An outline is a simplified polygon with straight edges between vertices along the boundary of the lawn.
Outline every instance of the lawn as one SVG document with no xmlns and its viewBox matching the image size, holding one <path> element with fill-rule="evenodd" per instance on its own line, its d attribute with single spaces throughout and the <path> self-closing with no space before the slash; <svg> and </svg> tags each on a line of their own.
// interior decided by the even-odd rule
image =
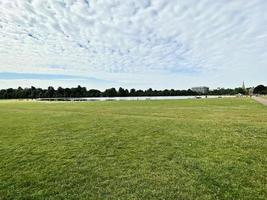
<svg viewBox="0 0 267 200">
<path fill-rule="evenodd" d="M 94 102 L 66 102 L 56 103 L 34 102 L 0 101 L 0 199 L 123 199 L 206 199 L 267 199 L 267 107 L 245 98 L 182 100 Z"/>
</svg>

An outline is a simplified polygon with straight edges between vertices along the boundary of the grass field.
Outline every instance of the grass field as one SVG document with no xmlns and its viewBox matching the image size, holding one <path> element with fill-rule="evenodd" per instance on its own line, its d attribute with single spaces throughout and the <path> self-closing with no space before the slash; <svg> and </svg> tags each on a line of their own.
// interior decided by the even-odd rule
<svg viewBox="0 0 267 200">
<path fill-rule="evenodd" d="M 0 199 L 134 199 L 254 199 L 267 199 L 267 107 L 257 103 L 250 99 L 234 98 L 224 99 L 145 101 L 121 101 L 117 102 L 57 103 L 5 101 L 0 101 Z"/>
</svg>

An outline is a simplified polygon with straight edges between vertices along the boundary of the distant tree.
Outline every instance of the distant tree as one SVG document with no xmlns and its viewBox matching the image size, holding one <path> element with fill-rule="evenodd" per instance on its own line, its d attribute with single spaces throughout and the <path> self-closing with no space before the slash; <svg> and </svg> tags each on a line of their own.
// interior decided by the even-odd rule
<svg viewBox="0 0 267 200">
<path fill-rule="evenodd" d="M 56 97 L 65 97 L 65 91 L 62 87 L 58 87 L 57 91 L 56 92 Z"/>
<path fill-rule="evenodd" d="M 147 89 L 149 90 L 144 91 L 144 96 L 154 96 L 154 90 L 153 92 L 152 88 Z"/>
<path fill-rule="evenodd" d="M 5 99 L 6 90 L 2 89 L 0 91 L 0 99 Z"/>
<path fill-rule="evenodd" d="M 245 92 L 243 88 L 240 87 L 238 88 L 233 89 L 235 90 L 235 94 L 241 94 L 245 95 Z"/>
<path fill-rule="evenodd" d="M 37 91 L 35 87 L 31 86 L 32 87 L 28 90 L 30 90 L 30 94 L 29 98 L 33 99 L 37 97 Z"/>
<path fill-rule="evenodd" d="M 65 88 L 64 91 L 65 97 L 71 97 L 71 89 L 69 88 Z"/>
<path fill-rule="evenodd" d="M 25 98 L 24 95 L 24 89 L 23 91 L 22 87 L 18 87 L 16 91 L 16 98 L 21 99 L 21 98 Z"/>
<path fill-rule="evenodd" d="M 137 95 L 135 96 L 144 96 L 144 91 L 142 90 L 137 90 L 135 94 Z"/>
<path fill-rule="evenodd" d="M 129 95 L 132 96 L 136 96 L 136 91 L 133 87 L 133 89 L 131 89 Z"/>
<path fill-rule="evenodd" d="M 87 89 L 85 87 L 81 87 L 79 84 L 77 88 L 71 88 L 72 93 L 71 96 L 74 97 L 85 97 L 87 92 Z"/>
<path fill-rule="evenodd" d="M 129 96 L 129 91 L 126 89 L 124 89 L 120 87 L 118 91 L 118 96 L 123 97 Z"/>
<path fill-rule="evenodd" d="M 78 88 L 79 88 L 80 97 L 86 97 L 87 93 L 87 88 L 85 87 L 81 87 L 79 84 Z"/>
<path fill-rule="evenodd" d="M 9 99 L 13 99 L 14 97 L 14 89 L 12 88 L 8 88 L 6 91 L 6 98 Z"/>
<path fill-rule="evenodd" d="M 90 89 L 87 93 L 87 97 L 101 97 L 101 91 L 94 89 Z"/>
<path fill-rule="evenodd" d="M 164 90 L 163 91 L 163 96 L 170 96 L 170 91 L 166 89 Z"/>
<path fill-rule="evenodd" d="M 255 87 L 253 93 L 256 94 L 267 94 L 267 87 L 263 85 L 259 85 Z"/>
<path fill-rule="evenodd" d="M 108 97 L 114 97 L 118 96 L 118 94 L 115 88 L 109 88 L 111 89 L 106 89 L 103 94 L 103 96 Z"/>
<path fill-rule="evenodd" d="M 51 98 L 55 97 L 55 90 L 51 85 L 50 88 L 49 86 L 46 92 L 45 95 L 46 98 Z"/>
<path fill-rule="evenodd" d="M 175 90 L 173 89 L 172 88 L 169 92 L 170 97 L 171 96 L 175 96 L 176 94 Z"/>
<path fill-rule="evenodd" d="M 41 88 L 37 88 L 36 91 L 36 98 L 41 98 L 43 94 L 43 89 Z"/>
</svg>

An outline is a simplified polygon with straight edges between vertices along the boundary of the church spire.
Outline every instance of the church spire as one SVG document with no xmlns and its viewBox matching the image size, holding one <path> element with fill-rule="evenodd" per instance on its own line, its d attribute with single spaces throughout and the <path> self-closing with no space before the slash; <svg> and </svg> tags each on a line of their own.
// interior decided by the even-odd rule
<svg viewBox="0 0 267 200">
<path fill-rule="evenodd" d="M 245 92 L 246 89 L 245 84 L 243 80 L 242 88 Z"/>
<path fill-rule="evenodd" d="M 243 80 L 242 89 L 243 90 L 245 95 L 247 94 L 247 89 L 246 89 L 244 81 Z"/>
</svg>

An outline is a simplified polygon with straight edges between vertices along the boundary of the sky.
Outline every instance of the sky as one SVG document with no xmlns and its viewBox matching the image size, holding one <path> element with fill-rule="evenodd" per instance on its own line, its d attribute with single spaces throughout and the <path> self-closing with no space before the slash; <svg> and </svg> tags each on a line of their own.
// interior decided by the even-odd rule
<svg viewBox="0 0 267 200">
<path fill-rule="evenodd" d="M 80 85 L 90 88 L 104 89 L 114 87 L 135 88 L 144 89 L 148 88 L 161 89 L 167 88 L 186 89 L 195 86 L 207 86 L 211 88 L 224 87 L 240 87 L 245 80 L 246 86 L 255 86 L 259 84 L 267 84 L 267 0 L 261 0 L 100 0 L 0 0 L 0 88 L 16 87 L 20 86 L 25 87 L 35 86 L 44 88 L 50 86 L 74 87 Z"/>
</svg>

